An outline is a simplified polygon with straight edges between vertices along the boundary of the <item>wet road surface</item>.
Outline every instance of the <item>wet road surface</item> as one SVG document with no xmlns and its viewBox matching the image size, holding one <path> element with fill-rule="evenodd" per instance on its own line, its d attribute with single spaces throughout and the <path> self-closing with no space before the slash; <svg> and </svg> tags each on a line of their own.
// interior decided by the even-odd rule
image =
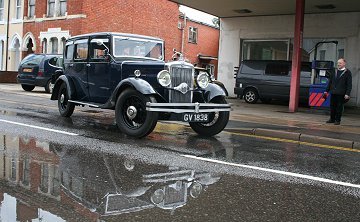
<svg viewBox="0 0 360 222">
<path fill-rule="evenodd" d="M 72 118 L 60 118 L 55 103 L 47 99 L 47 94 L 29 98 L 19 94 L 1 94 L 0 99 L 0 216 L 3 221 L 24 221 L 28 220 L 57 221 L 245 221 L 359 221 L 360 187 L 359 153 L 312 147 L 239 135 L 228 132 L 223 132 L 213 138 L 200 138 L 183 124 L 161 122 L 152 134 L 141 140 L 129 138 L 118 131 L 113 120 L 113 112 L 94 109 L 77 108 Z"/>
</svg>

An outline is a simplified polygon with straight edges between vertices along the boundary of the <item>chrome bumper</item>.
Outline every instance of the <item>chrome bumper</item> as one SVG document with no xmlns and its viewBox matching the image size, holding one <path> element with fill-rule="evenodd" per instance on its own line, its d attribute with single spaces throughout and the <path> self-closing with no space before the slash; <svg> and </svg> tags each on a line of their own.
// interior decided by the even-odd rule
<svg viewBox="0 0 360 222">
<path fill-rule="evenodd" d="M 146 109 L 147 111 L 156 112 L 162 112 L 183 113 L 205 113 L 214 112 L 227 111 L 231 111 L 231 105 L 229 104 L 224 104 L 202 103 L 153 103 L 147 102 L 146 105 Z"/>
</svg>

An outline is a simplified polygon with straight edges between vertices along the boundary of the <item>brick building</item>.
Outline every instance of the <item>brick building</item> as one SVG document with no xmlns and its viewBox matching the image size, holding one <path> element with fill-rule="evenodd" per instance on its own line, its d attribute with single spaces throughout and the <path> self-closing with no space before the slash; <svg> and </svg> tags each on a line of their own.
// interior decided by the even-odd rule
<svg viewBox="0 0 360 222">
<path fill-rule="evenodd" d="M 93 0 L 16 0 L 16 4 L 8 6 L 4 0 L 0 0 L 0 15 L 1 13 L 1 1 L 3 5 L 3 15 L 0 19 L 0 29 L 1 53 L 5 54 L 6 46 L 16 52 L 0 58 L 1 70 L 16 71 L 19 61 L 29 53 L 62 53 L 65 40 L 71 36 L 93 32 L 102 32 L 107 31 L 139 34 L 152 36 L 161 38 L 165 40 L 165 59 L 170 60 L 173 54 L 173 49 L 184 52 L 186 57 L 190 62 L 215 71 L 217 66 L 217 62 L 219 35 L 219 29 L 199 22 L 184 19 L 180 14 L 178 4 L 167 0 L 120 0 L 114 1 L 102 0 L 96 1 L 96 8 Z M 7 10 L 14 8 L 22 10 L 22 14 L 16 15 L 18 20 L 12 20 L 12 16 L 6 18 Z M 9 29 L 5 27 L 6 20 L 10 20 Z M 17 31 L 12 31 L 14 24 L 18 24 Z M 18 27 L 21 23 L 22 30 Z M 10 43 L 5 43 L 8 38 Z"/>
</svg>

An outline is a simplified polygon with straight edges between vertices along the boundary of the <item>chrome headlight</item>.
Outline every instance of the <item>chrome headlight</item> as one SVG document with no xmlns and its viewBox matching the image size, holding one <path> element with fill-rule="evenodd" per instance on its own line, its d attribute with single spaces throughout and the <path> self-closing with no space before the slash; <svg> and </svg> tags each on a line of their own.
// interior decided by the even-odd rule
<svg viewBox="0 0 360 222">
<path fill-rule="evenodd" d="M 171 76 L 169 72 L 170 71 L 165 70 L 163 70 L 159 72 L 157 76 L 157 79 L 160 85 L 164 87 L 168 87 L 171 83 Z"/>
<path fill-rule="evenodd" d="M 161 203 L 164 199 L 165 195 L 164 191 L 161 189 L 156 190 L 152 195 L 151 198 L 152 203 L 156 204 L 156 205 Z"/>
<path fill-rule="evenodd" d="M 197 77 L 197 85 L 201 88 L 206 88 L 208 85 L 210 81 L 208 74 L 205 72 L 200 72 L 198 76 Z"/>
</svg>

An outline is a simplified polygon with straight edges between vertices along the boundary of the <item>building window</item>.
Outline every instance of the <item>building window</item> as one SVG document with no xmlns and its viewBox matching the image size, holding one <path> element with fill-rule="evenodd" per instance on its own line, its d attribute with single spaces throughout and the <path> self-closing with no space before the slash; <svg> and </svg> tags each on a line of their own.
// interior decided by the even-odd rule
<svg viewBox="0 0 360 222">
<path fill-rule="evenodd" d="M 189 43 L 193 43 L 196 44 L 197 42 L 197 35 L 198 29 L 193 27 L 189 27 L 189 40 L 188 38 Z"/>
<path fill-rule="evenodd" d="M 43 39 L 42 46 L 42 53 L 45 53 L 46 55 L 47 51 L 47 39 Z"/>
<path fill-rule="evenodd" d="M 23 185 L 28 186 L 30 185 L 30 162 L 28 158 L 27 158 L 23 160 L 23 168 L 22 183 Z"/>
<path fill-rule="evenodd" d="M 52 38 L 50 39 L 51 49 L 51 53 L 53 54 L 57 54 L 58 52 L 58 39 L 56 38 Z"/>
<path fill-rule="evenodd" d="M 4 0 L 0 0 L 0 21 L 4 21 Z"/>
<path fill-rule="evenodd" d="M 60 16 L 65 16 L 67 11 L 67 0 L 60 0 Z"/>
<path fill-rule="evenodd" d="M 55 0 L 48 0 L 48 17 L 52 17 L 55 16 Z"/>
<path fill-rule="evenodd" d="M 16 0 L 16 19 L 21 19 L 21 9 L 22 1 L 20 0 Z"/>
<path fill-rule="evenodd" d="M 243 41 L 242 50 L 242 60 L 250 60 L 248 59 L 257 60 L 288 60 L 289 58 L 288 52 L 289 50 L 289 40 L 245 40 Z"/>
<path fill-rule="evenodd" d="M 41 166 L 41 173 L 40 190 L 45 193 L 49 192 L 48 191 L 49 185 L 49 167 L 46 163 L 42 163 Z"/>
<path fill-rule="evenodd" d="M 30 18 L 34 18 L 35 14 L 35 0 L 29 0 L 29 4 L 28 9 L 29 7 L 28 12 L 28 17 Z"/>
</svg>

